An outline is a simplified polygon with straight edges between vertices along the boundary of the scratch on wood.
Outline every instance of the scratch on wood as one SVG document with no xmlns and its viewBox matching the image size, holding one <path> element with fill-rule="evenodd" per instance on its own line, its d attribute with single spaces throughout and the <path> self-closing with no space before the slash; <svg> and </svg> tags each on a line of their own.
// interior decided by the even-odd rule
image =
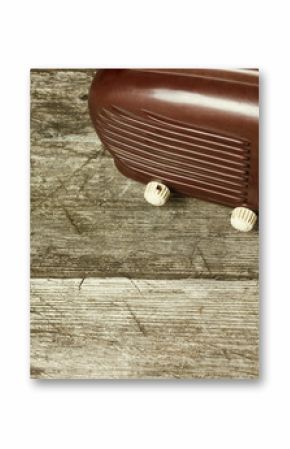
<svg viewBox="0 0 290 449">
<path fill-rule="evenodd" d="M 45 201 L 49 199 L 53 199 L 56 194 L 57 193 L 63 189 L 67 191 L 66 185 L 64 183 L 60 178 L 56 178 L 59 183 L 59 185 L 53 190 L 48 195 L 44 196 L 41 202 L 35 204 L 33 208 L 36 208 L 46 202 Z M 86 161 L 77 168 L 66 178 L 66 182 L 71 181 L 74 176 L 75 176 L 86 166 L 93 160 L 97 158 L 99 156 L 94 156 L 93 157 L 89 157 Z"/>
<path fill-rule="evenodd" d="M 141 291 L 137 284 L 132 278 L 128 277 L 126 278 L 128 278 L 130 282 L 137 291 L 139 292 L 140 296 L 143 296 Z"/>
<path fill-rule="evenodd" d="M 63 205 L 62 207 L 63 209 L 67 218 L 71 224 L 72 226 L 79 235 L 81 234 L 81 231 L 77 224 L 68 211 Z"/>
<path fill-rule="evenodd" d="M 88 159 L 75 170 L 73 172 L 69 177 L 68 179 L 70 179 L 80 172 L 83 168 L 89 164 L 94 158 L 95 160 L 95 157 L 89 157 Z"/>
<path fill-rule="evenodd" d="M 197 248 L 200 255 L 206 268 L 207 269 L 209 274 L 212 275 L 211 270 L 207 261 L 203 253 L 203 252 L 198 244 L 197 243 Z"/>
<path fill-rule="evenodd" d="M 78 288 L 79 290 L 80 291 L 85 280 L 85 277 L 83 277 L 79 284 Z"/>
<path fill-rule="evenodd" d="M 193 259 L 197 249 L 198 249 L 198 245 L 200 241 L 200 238 L 195 244 L 193 248 L 189 257 L 190 262 L 190 266 L 193 267 Z"/>
<path fill-rule="evenodd" d="M 83 181 L 79 188 L 79 193 L 83 192 L 84 189 L 87 184 L 95 175 L 94 173 L 93 175 L 89 176 L 90 175 L 85 176 Z"/>
<path fill-rule="evenodd" d="M 141 333 L 145 336 L 147 335 L 147 333 L 144 326 L 137 317 L 136 315 L 131 308 L 127 302 L 125 300 L 125 304 L 133 319 L 137 325 Z"/>
</svg>

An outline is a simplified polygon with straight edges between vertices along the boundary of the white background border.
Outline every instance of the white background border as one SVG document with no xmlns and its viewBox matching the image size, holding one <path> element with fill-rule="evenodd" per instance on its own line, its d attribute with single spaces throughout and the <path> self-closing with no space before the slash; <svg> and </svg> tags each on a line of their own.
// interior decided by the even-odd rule
<svg viewBox="0 0 290 449">
<path fill-rule="evenodd" d="M 290 301 L 289 294 L 289 221 L 288 198 L 290 176 L 289 119 L 289 14 L 286 1 L 265 2 L 251 1 L 136 1 L 51 1 L 29 1 L 23 2 L 11 1 L 2 4 L 0 17 L 1 49 L 1 161 L 0 165 L 1 197 L 0 243 L 1 265 L 1 309 L 0 320 L 1 366 L 0 401 L 1 421 L 0 446 L 4 448 L 28 447 L 44 449 L 54 447 L 147 448 L 151 447 L 182 448 L 187 447 L 206 448 L 289 447 L 289 334 Z M 161 381 L 157 382 L 95 381 L 35 381 L 29 379 L 29 68 L 34 67 L 139 67 L 259 67 L 261 75 L 261 219 L 261 377 L 259 381 Z"/>
</svg>

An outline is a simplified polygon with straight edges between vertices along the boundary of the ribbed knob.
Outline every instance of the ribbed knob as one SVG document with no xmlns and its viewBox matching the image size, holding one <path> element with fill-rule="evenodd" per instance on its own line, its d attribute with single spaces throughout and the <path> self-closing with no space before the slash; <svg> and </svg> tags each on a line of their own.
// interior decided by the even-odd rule
<svg viewBox="0 0 290 449">
<path fill-rule="evenodd" d="M 257 220 L 257 215 L 251 210 L 247 208 L 243 207 L 237 207 L 232 211 L 231 218 L 231 225 L 236 229 L 242 232 L 248 232 L 252 230 Z"/>
<path fill-rule="evenodd" d="M 169 198 L 170 194 L 170 192 L 169 188 L 165 185 L 157 181 L 152 181 L 147 184 L 147 185 L 144 192 L 144 197 L 146 201 L 152 205 L 157 206 L 162 206 L 166 203 Z"/>
</svg>

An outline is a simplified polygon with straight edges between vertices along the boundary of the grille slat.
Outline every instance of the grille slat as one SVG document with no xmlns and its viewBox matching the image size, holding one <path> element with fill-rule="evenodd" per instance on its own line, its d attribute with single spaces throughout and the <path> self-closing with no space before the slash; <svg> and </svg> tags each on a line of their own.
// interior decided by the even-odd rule
<svg viewBox="0 0 290 449">
<path fill-rule="evenodd" d="M 106 124 L 106 126 L 110 128 L 111 132 L 124 133 L 136 139 L 142 139 L 155 144 L 160 144 L 168 148 L 174 149 L 192 154 L 207 154 L 208 156 L 221 161 L 232 160 L 242 165 L 248 165 L 248 159 L 247 154 L 230 151 L 225 149 L 206 146 L 191 142 L 186 142 L 186 141 L 174 138 L 169 138 L 162 135 L 156 135 L 156 133 L 143 129 L 141 130 L 133 127 L 133 132 L 130 125 L 124 123 L 117 125 L 110 119 L 106 119 L 103 115 L 98 116 L 102 120 L 101 124 Z M 151 136 L 156 137 L 153 140 Z M 171 145 L 173 141 L 175 145 Z M 147 137 L 149 133 L 150 137 Z"/>
<path fill-rule="evenodd" d="M 162 169 L 162 173 L 169 176 L 178 178 L 182 180 L 189 181 L 196 185 L 206 186 L 210 186 L 215 188 L 219 191 L 224 192 L 234 192 L 238 194 L 242 197 L 245 192 L 242 190 L 231 187 L 222 186 L 217 183 L 214 183 L 211 181 L 199 179 L 198 177 L 191 176 L 187 176 L 184 174 L 180 174 L 175 168 L 168 165 Z M 118 150 L 116 154 L 119 154 L 119 159 L 128 162 L 128 165 L 132 167 L 144 167 L 148 169 L 158 170 L 159 169 L 153 166 L 156 164 L 152 164 L 152 161 L 138 162 L 138 159 L 132 159 L 127 156 L 122 155 Z"/>
<path fill-rule="evenodd" d="M 140 146 L 147 151 L 147 155 L 149 150 L 151 151 L 150 156 L 151 159 L 151 154 L 155 154 L 160 151 L 162 154 L 166 155 L 168 160 L 174 160 L 174 158 L 187 160 L 188 164 L 195 162 L 200 165 L 206 169 L 209 166 L 214 168 L 218 168 L 227 172 L 231 173 L 235 173 L 242 176 L 247 172 L 240 168 L 234 168 L 224 167 L 223 165 L 203 160 L 202 158 L 195 158 L 179 154 L 168 154 L 168 151 L 159 148 L 151 147 L 141 142 L 133 141 L 131 143 L 127 141 L 123 143 L 123 135 L 117 139 L 107 134 L 106 131 L 103 131 L 102 136 L 104 140 L 111 141 L 116 145 L 122 145 L 127 147 L 134 155 L 135 150 Z"/>
<path fill-rule="evenodd" d="M 185 123 L 175 120 L 144 110 L 138 115 L 115 106 L 104 108 L 97 113 L 96 126 L 102 140 L 112 154 L 125 166 L 149 179 L 159 179 L 171 185 L 195 192 L 202 197 L 219 198 L 232 203 L 243 202 L 247 197 L 250 146 L 249 142 L 241 138 L 224 135 L 193 127 Z"/>
<path fill-rule="evenodd" d="M 156 152 L 149 157 L 158 162 L 172 162 L 176 166 L 181 168 L 187 170 L 191 168 L 194 173 L 198 172 L 213 179 L 221 179 L 221 182 L 232 182 L 238 185 L 244 184 L 243 185 L 247 186 L 247 177 L 234 174 L 222 173 L 207 167 L 205 168 L 200 165 L 195 165 L 191 162 L 186 161 L 186 163 L 179 161 L 181 160 L 165 157 Z M 138 155 L 144 156 L 148 156 L 148 151 L 134 147 L 123 144 L 119 141 L 118 143 L 119 149 L 122 147 L 125 153 L 130 154 L 134 151 L 134 157 L 139 157 Z M 102 137 L 108 147 L 113 150 L 112 152 L 116 151 L 117 147 L 109 143 L 109 142 L 114 140 L 113 139 Z M 128 153 L 128 148 L 132 150 Z M 125 149 L 123 148 L 125 145 Z"/>
<path fill-rule="evenodd" d="M 201 173 L 197 174 L 193 174 L 193 172 L 188 170 L 188 168 L 180 168 L 179 165 L 173 164 L 173 165 L 168 163 L 168 159 L 165 163 L 155 158 L 152 160 L 150 160 L 150 164 L 161 167 L 161 168 L 166 169 L 166 167 L 172 169 L 178 173 L 182 174 L 183 173 L 190 175 L 188 178 L 197 179 L 202 180 L 200 181 L 210 182 L 214 181 L 219 182 L 222 184 L 226 184 L 230 186 L 234 189 L 237 187 L 241 187 L 240 183 L 223 179 L 221 181 L 215 176 Z M 134 160 L 149 164 L 148 159 L 141 156 L 135 154 L 134 157 L 130 155 L 130 159 L 128 152 L 114 146 L 109 145 L 110 149 L 114 152 L 119 156 L 127 159 L 134 162 Z M 239 191 L 245 191 L 248 185 L 244 184 L 243 190 L 237 189 Z"/>
<path fill-rule="evenodd" d="M 120 117 L 127 117 L 134 118 L 135 120 L 139 119 L 139 124 L 144 125 L 148 124 L 155 125 L 153 124 L 159 122 L 168 133 L 167 127 L 170 126 L 176 129 L 176 132 L 180 135 L 187 135 L 191 138 L 197 134 L 201 139 L 209 138 L 211 143 L 216 140 L 221 141 L 223 144 L 231 142 L 234 145 L 242 146 L 241 145 L 249 145 L 247 141 L 226 136 L 214 133 L 208 131 L 190 127 L 186 127 L 184 123 L 176 121 L 164 117 L 160 115 L 146 110 L 142 110 L 142 112 L 146 112 L 147 120 L 142 117 L 142 119 L 136 115 L 119 107 L 114 106 L 110 112 L 115 113 L 111 111 L 116 111 Z M 105 108 L 103 111 L 107 111 Z"/>
<path fill-rule="evenodd" d="M 148 123 L 129 116 L 122 115 L 122 116 L 114 114 L 110 111 L 104 109 L 97 115 L 106 123 L 112 121 L 119 124 L 133 129 L 138 132 L 139 131 L 150 133 L 154 136 L 158 138 L 162 137 L 168 140 L 172 140 L 181 143 L 189 144 L 193 143 L 207 145 L 205 144 L 210 144 L 212 149 L 220 150 L 222 153 L 227 152 L 230 154 L 245 154 L 245 150 L 248 150 L 247 145 L 243 148 L 243 143 L 238 143 L 234 142 L 230 146 L 228 141 L 224 142 L 217 141 L 215 137 L 211 139 L 194 135 L 190 135 L 168 129 L 163 128 L 156 123 Z"/>
<path fill-rule="evenodd" d="M 207 188 L 205 188 L 194 186 L 194 190 L 200 191 L 208 195 L 208 194 L 212 194 L 215 196 L 219 196 L 222 198 L 226 198 L 236 202 L 238 204 L 243 198 L 242 196 L 232 195 Z M 139 173 L 144 174 L 150 177 L 155 176 L 156 180 L 159 177 L 158 172 L 154 170 L 149 169 L 151 170 L 146 171 L 146 170 L 135 167 L 132 165 L 127 165 L 135 171 L 138 171 Z M 176 182 L 172 177 L 162 176 L 162 180 L 165 182 L 172 183 L 172 180 L 173 181 L 179 185 L 184 187 L 191 188 L 193 187 L 192 183 L 188 183 L 181 181 L 180 180 Z"/>
<path fill-rule="evenodd" d="M 143 143 L 149 148 L 153 146 L 160 146 L 168 152 L 175 152 L 189 155 L 198 160 L 210 159 L 210 161 L 220 163 L 224 162 L 238 168 L 248 168 L 248 160 L 242 161 L 238 161 L 228 160 L 225 158 L 214 156 L 200 151 L 190 150 L 183 147 L 179 148 L 178 147 L 166 144 L 160 141 L 149 139 L 145 137 L 141 138 Z M 113 135 L 115 138 L 120 136 L 120 134 L 110 130 L 111 129 L 103 130 L 105 134 Z M 122 135 L 122 139 L 130 143 L 134 144 L 137 140 L 126 136 L 127 135 Z"/>
</svg>

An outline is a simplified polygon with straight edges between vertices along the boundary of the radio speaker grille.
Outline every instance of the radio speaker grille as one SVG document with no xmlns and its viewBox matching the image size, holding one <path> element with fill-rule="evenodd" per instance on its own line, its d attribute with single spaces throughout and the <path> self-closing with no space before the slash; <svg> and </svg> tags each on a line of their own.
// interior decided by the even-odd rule
<svg viewBox="0 0 290 449">
<path fill-rule="evenodd" d="M 104 108 L 97 113 L 96 126 L 101 139 L 112 155 L 133 171 L 138 172 L 149 179 L 158 179 L 164 182 L 170 187 L 194 191 L 197 196 L 238 204 L 243 203 L 247 197 L 250 145 L 248 141 L 238 138 L 219 134 L 196 128 L 184 123 L 164 117 L 146 110 L 142 110 L 142 116 L 125 110 L 113 105 L 110 109 Z"/>
</svg>

